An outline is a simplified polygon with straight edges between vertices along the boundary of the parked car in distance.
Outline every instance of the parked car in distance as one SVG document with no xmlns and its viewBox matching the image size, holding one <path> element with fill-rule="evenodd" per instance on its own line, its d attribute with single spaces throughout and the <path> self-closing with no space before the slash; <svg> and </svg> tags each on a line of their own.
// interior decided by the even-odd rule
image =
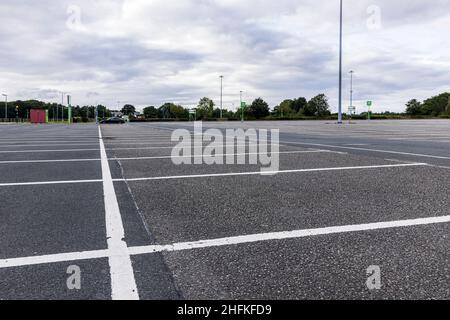
<svg viewBox="0 0 450 320">
<path fill-rule="evenodd" d="M 113 117 L 105 120 L 100 121 L 101 124 L 124 124 L 127 122 L 123 119 L 118 117 Z"/>
</svg>

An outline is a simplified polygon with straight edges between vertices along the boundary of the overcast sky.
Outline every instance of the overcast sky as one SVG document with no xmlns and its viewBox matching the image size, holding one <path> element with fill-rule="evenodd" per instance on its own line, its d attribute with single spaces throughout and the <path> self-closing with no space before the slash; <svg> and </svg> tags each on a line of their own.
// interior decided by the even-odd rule
<svg viewBox="0 0 450 320">
<path fill-rule="evenodd" d="M 22 99 L 61 100 L 61 92 L 71 92 L 74 104 L 105 104 L 112 108 L 128 103 L 141 107 L 171 102 L 193 107 L 201 97 L 207 96 L 219 103 L 220 91 L 219 75 L 224 75 L 224 106 L 230 108 L 239 104 L 239 91 L 243 90 L 247 102 L 261 96 L 273 107 L 284 99 L 302 96 L 309 98 L 320 93 L 328 94 L 333 111 L 337 109 L 339 0 L 293 0 L 52 0 L 1 0 L 0 5 L 0 91 L 8 93 L 11 100 Z M 355 103 L 360 112 L 366 100 L 373 100 L 377 111 L 402 111 L 406 102 L 412 98 L 423 99 L 450 89 L 450 0 L 344 0 L 345 11 L 344 68 L 344 107 L 349 105 L 349 70 L 355 70 Z"/>
</svg>

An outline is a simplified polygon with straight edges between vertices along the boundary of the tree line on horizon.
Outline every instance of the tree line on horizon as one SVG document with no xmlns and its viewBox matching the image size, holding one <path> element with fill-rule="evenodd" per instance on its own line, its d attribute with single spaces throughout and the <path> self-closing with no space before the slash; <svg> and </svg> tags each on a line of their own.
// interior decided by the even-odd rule
<svg viewBox="0 0 450 320">
<path fill-rule="evenodd" d="M 212 99 L 205 97 L 201 99 L 195 108 L 197 120 L 219 119 L 221 114 L 224 119 L 235 120 L 241 119 L 243 112 L 245 119 L 272 119 L 292 116 L 319 117 L 330 116 L 331 114 L 328 99 L 325 94 L 320 94 L 308 101 L 304 98 L 292 99 L 285 100 L 280 104 L 271 110 L 268 103 L 260 97 L 255 99 L 252 103 L 243 109 L 239 109 L 235 111 L 225 108 L 221 111 L 216 105 Z M 143 113 L 146 119 L 189 119 L 189 109 L 173 103 L 166 103 L 158 108 L 154 106 L 150 106 L 143 109 Z M 125 106 L 121 111 L 125 114 L 131 114 L 133 110 L 130 110 L 129 106 Z"/>
<path fill-rule="evenodd" d="M 410 116 L 430 116 L 435 117 L 444 116 L 442 117 L 450 116 L 450 93 L 444 93 L 425 100 L 421 102 L 416 99 L 410 100 L 406 105 L 406 114 Z"/>
<path fill-rule="evenodd" d="M 37 100 L 25 100 L 27 101 L 18 100 L 16 101 L 11 101 L 7 103 L 7 118 L 12 119 L 18 118 L 19 119 L 29 119 L 30 109 L 41 109 L 48 110 L 50 121 L 56 120 L 60 120 L 63 118 L 67 120 L 68 114 L 68 108 L 58 103 L 48 103 Z M 72 116 L 75 121 L 86 122 L 95 118 L 96 108 L 98 110 L 99 117 L 111 117 L 112 113 L 107 107 L 102 105 L 94 106 L 81 106 L 77 105 L 72 107 Z M 4 103 L 0 103 L 0 117 L 1 119 L 5 117 L 5 112 Z"/>
<path fill-rule="evenodd" d="M 235 111 L 224 108 L 222 112 L 223 119 L 240 120 L 243 112 L 246 120 L 258 120 L 265 119 L 269 120 L 286 119 L 315 119 L 328 118 L 332 116 L 327 96 L 323 94 L 319 94 L 308 101 L 306 98 L 286 99 L 272 109 L 270 108 L 268 103 L 261 98 L 257 98 L 243 110 L 239 109 Z M 387 117 L 405 116 L 410 117 L 435 117 L 450 118 L 450 93 L 443 93 L 421 101 L 414 99 L 407 101 L 405 113 L 384 112 L 379 114 Z M 47 109 L 49 113 L 49 120 L 61 119 L 61 112 L 65 113 L 63 118 L 67 119 L 68 113 L 67 107 L 57 103 L 48 103 L 36 100 L 23 101 L 19 100 L 8 102 L 8 118 L 14 118 L 25 119 L 29 117 L 29 109 Z M 159 107 L 150 106 L 143 109 L 143 117 L 147 120 L 189 120 L 189 109 L 177 104 L 169 102 Z M 81 106 L 77 105 L 72 107 L 73 120 L 86 122 L 95 117 L 95 109 L 98 108 L 98 116 L 103 119 L 113 116 L 113 111 L 105 106 L 101 105 L 95 106 Z M 212 99 L 204 96 L 196 106 L 196 120 L 212 120 L 220 118 L 221 112 Z M 129 115 L 132 119 L 136 113 L 136 109 L 133 105 L 127 104 L 120 111 L 125 115 Z M 4 104 L 0 103 L 0 118 L 4 118 Z"/>
</svg>

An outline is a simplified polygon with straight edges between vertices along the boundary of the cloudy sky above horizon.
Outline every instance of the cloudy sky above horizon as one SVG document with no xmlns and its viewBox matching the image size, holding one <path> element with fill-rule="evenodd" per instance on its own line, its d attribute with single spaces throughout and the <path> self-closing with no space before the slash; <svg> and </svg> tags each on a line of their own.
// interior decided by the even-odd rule
<svg viewBox="0 0 450 320">
<path fill-rule="evenodd" d="M 284 99 L 304 96 L 308 98 L 320 93 L 328 94 L 333 111 L 337 109 L 338 69 L 339 1 L 289 0 L 178 0 L 174 1 L 152 0 L 39 0 L 2 0 L 0 4 L 0 32 L 2 47 L 0 51 L 0 91 L 8 93 L 10 100 L 38 99 L 57 102 L 61 100 L 61 92 L 71 92 L 74 104 L 105 104 L 112 108 L 128 103 L 141 107 L 172 102 L 194 107 L 201 97 L 207 96 L 220 103 L 220 75 L 224 75 L 224 107 L 231 109 L 239 104 L 239 91 L 243 90 L 247 102 L 261 96 L 273 107 Z M 345 11 L 344 68 L 344 107 L 349 105 L 349 70 L 355 70 L 355 104 L 361 112 L 366 100 L 374 100 L 376 111 L 402 111 L 406 102 L 412 98 L 423 99 L 450 90 L 450 0 L 344 0 Z"/>
</svg>

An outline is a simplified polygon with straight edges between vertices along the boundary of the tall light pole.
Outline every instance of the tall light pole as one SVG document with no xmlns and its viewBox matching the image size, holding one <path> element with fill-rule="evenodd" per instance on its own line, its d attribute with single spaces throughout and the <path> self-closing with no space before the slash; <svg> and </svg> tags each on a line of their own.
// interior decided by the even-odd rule
<svg viewBox="0 0 450 320">
<path fill-rule="evenodd" d="M 342 52 L 343 32 L 343 0 L 340 0 L 340 32 L 339 53 L 339 96 L 338 117 L 338 124 L 342 124 Z"/>
<path fill-rule="evenodd" d="M 64 120 L 64 97 L 66 93 L 64 92 L 60 93 L 62 94 L 61 101 L 61 119 L 63 123 Z"/>
<path fill-rule="evenodd" d="M 353 77 L 354 71 L 352 70 L 348 73 L 350 73 L 350 107 L 353 107 Z"/>
<path fill-rule="evenodd" d="M 220 117 L 222 120 L 223 116 L 223 80 L 224 76 L 222 74 L 220 77 L 220 83 L 221 87 L 220 92 Z"/>
<path fill-rule="evenodd" d="M 7 111 L 7 107 L 8 99 L 7 101 L 8 96 L 7 94 L 3 94 L 1 95 L 5 97 L 5 120 L 6 122 L 8 118 Z"/>
<path fill-rule="evenodd" d="M 240 91 L 240 102 L 241 116 L 241 120 L 243 123 L 244 119 L 244 116 L 243 101 L 242 97 L 243 93 L 243 91 Z"/>
</svg>

